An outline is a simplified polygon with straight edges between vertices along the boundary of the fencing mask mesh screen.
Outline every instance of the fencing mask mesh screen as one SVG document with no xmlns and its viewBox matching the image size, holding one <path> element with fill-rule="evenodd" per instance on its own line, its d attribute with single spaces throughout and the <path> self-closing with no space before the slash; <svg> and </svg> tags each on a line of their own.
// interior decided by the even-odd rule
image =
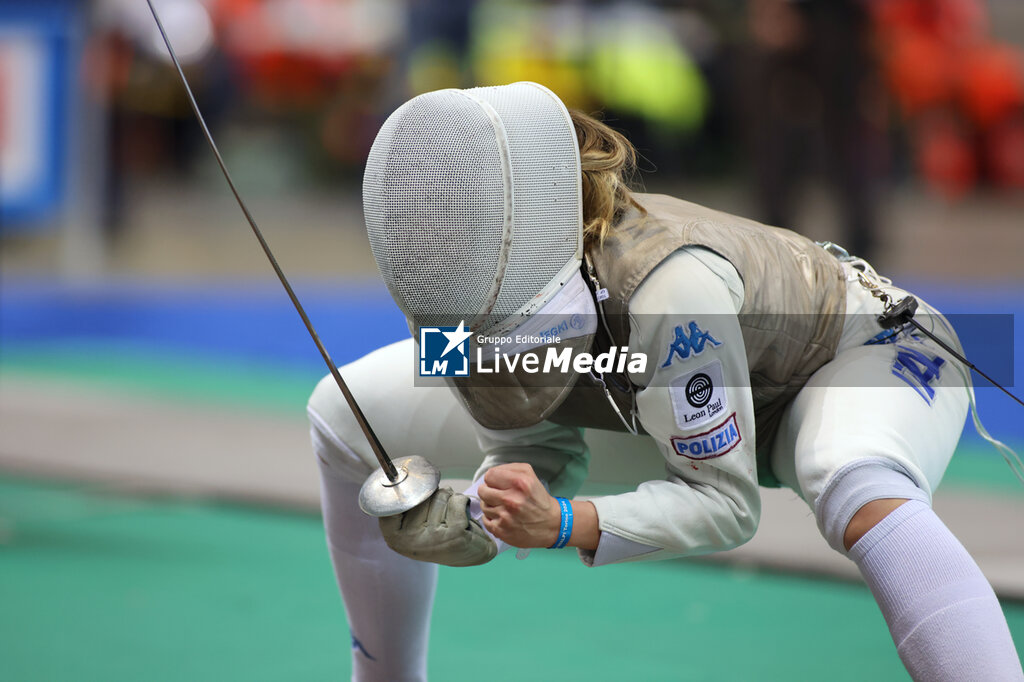
<svg viewBox="0 0 1024 682">
<path fill-rule="evenodd" d="M 368 158 L 363 186 L 364 211 L 371 247 L 386 285 L 412 325 L 473 318 L 486 320 L 489 329 L 540 309 L 577 270 L 582 250 L 582 226 L 579 153 L 573 124 L 562 102 L 545 87 L 530 82 L 504 86 L 430 92 L 412 99 L 391 115 L 379 131 Z"/>
</svg>

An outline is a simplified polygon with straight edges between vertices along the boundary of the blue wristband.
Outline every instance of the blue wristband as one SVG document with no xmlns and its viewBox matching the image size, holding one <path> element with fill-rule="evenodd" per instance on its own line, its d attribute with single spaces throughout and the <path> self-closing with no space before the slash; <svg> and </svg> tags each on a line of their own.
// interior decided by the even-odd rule
<svg viewBox="0 0 1024 682">
<path fill-rule="evenodd" d="M 553 549 L 559 549 L 566 546 L 572 534 L 573 520 L 573 513 L 571 505 L 568 499 L 561 497 L 557 497 L 556 499 L 560 507 L 561 515 L 559 534 L 555 543 L 548 548 Z"/>
</svg>

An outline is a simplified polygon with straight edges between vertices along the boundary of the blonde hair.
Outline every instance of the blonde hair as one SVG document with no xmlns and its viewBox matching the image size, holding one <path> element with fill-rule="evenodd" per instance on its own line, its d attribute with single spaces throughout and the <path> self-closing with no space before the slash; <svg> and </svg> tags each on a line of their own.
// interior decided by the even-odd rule
<svg viewBox="0 0 1024 682">
<path fill-rule="evenodd" d="M 627 182 L 635 169 L 637 152 L 631 143 L 621 134 L 591 116 L 575 110 L 569 110 L 575 128 L 580 150 L 582 178 L 582 193 L 585 248 L 599 247 L 627 208 L 632 206 L 643 212 L 642 208 L 632 197 Z"/>
</svg>

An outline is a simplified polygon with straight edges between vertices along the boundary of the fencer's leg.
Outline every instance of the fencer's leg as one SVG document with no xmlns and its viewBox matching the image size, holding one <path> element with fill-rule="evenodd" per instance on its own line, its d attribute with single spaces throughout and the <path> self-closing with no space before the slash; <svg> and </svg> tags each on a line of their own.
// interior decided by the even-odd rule
<svg viewBox="0 0 1024 682">
<path fill-rule="evenodd" d="M 843 546 L 848 551 L 855 544 L 869 531 L 893 511 L 909 500 L 901 498 L 874 499 L 860 508 L 850 521 L 846 528 L 843 539 Z"/>
<path fill-rule="evenodd" d="M 331 470 L 329 465 L 321 460 L 321 502 L 329 552 L 344 604 L 351 633 L 352 679 L 360 682 L 398 680 L 426 680 L 426 671 L 430 616 L 437 580 L 437 565 L 412 560 L 395 553 L 383 542 L 376 519 L 366 515 L 358 508 L 358 495 L 361 483 L 350 481 Z"/>
<path fill-rule="evenodd" d="M 930 508 L 931 494 L 952 456 L 967 410 L 967 391 L 953 371 L 941 371 L 919 392 L 892 372 L 897 350 L 892 347 L 864 346 L 845 351 L 815 374 L 786 410 L 772 453 L 772 469 L 784 484 L 798 491 L 814 510 L 819 528 L 831 546 L 855 562 L 881 609 L 904 665 L 916 680 L 1023 680 L 1024 676 L 1004 617 L 993 591 L 973 559 Z"/>
<path fill-rule="evenodd" d="M 981 680 L 1024 680 L 1019 658 L 996 595 L 974 560 L 934 512 L 910 478 L 890 467 L 865 459 L 838 473 L 818 500 L 816 513 L 831 545 L 854 561 L 879 605 L 903 663 L 914 680 L 940 681 Z M 895 495 L 865 502 L 861 500 L 878 494 Z"/>
<path fill-rule="evenodd" d="M 308 407 L 313 445 L 321 476 L 321 502 L 329 551 L 351 630 L 353 679 L 358 681 L 425 680 L 430 616 L 438 570 L 435 564 L 413 561 L 394 552 L 385 544 L 376 519 L 364 515 L 358 506 L 358 494 L 363 481 L 377 466 L 374 455 L 330 375 L 316 387 Z M 383 348 L 341 369 L 356 399 L 393 459 L 413 454 L 426 457 L 447 475 L 468 477 L 481 458 L 470 421 L 443 383 L 433 387 L 413 386 L 410 367 L 414 353 L 411 340 Z"/>
</svg>

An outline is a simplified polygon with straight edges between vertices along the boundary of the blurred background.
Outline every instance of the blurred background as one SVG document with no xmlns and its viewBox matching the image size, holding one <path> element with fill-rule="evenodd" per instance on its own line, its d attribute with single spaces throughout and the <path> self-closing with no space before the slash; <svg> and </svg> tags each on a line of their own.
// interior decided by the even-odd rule
<svg viewBox="0 0 1024 682">
<path fill-rule="evenodd" d="M 348 635 L 317 519 L 317 482 L 306 434 L 304 402 L 325 368 L 234 202 L 195 121 L 144 0 L 2 0 L 0 21 L 0 679 L 16 679 L 167 679 L 337 679 L 348 675 Z M 1024 4 L 1017 0 L 751 0 L 658 2 L 443 0 L 156 0 L 156 4 L 232 176 L 338 364 L 407 335 L 406 325 L 379 280 L 364 232 L 359 198 L 363 163 L 377 129 L 389 112 L 417 92 L 535 80 L 628 135 L 642 155 L 636 185 L 838 242 L 944 311 L 963 315 L 968 356 L 1009 384 L 1017 383 L 1024 290 Z M 715 652 L 726 635 L 754 654 L 723 669 L 720 656 L 696 656 L 684 679 L 791 679 L 820 677 L 906 679 L 871 598 L 839 556 L 824 547 L 805 508 L 784 492 L 767 490 L 764 528 L 752 544 L 714 560 L 584 571 L 569 557 L 533 557 L 520 565 L 508 555 L 477 571 L 442 571 L 430 672 L 438 679 L 474 679 L 473 665 L 493 666 L 495 644 L 472 624 L 495 581 L 514 586 L 493 602 L 510 624 L 504 638 L 530 652 L 545 674 L 493 673 L 491 679 L 574 678 L 582 673 L 559 649 L 609 645 L 587 679 L 677 679 L 671 633 L 685 627 L 696 652 Z M 968 428 L 935 504 L 1001 593 L 1019 648 L 1024 642 L 1024 540 L 1019 530 L 1024 492 L 1001 459 Z M 996 437 L 1024 447 L 1020 407 L 991 388 L 978 388 L 981 417 Z M 548 594 L 587 624 L 571 638 L 537 625 L 531 598 Z M 620 626 L 639 612 L 648 624 L 624 634 Z M 794 654 L 796 640 L 814 641 L 815 656 Z"/>
</svg>

